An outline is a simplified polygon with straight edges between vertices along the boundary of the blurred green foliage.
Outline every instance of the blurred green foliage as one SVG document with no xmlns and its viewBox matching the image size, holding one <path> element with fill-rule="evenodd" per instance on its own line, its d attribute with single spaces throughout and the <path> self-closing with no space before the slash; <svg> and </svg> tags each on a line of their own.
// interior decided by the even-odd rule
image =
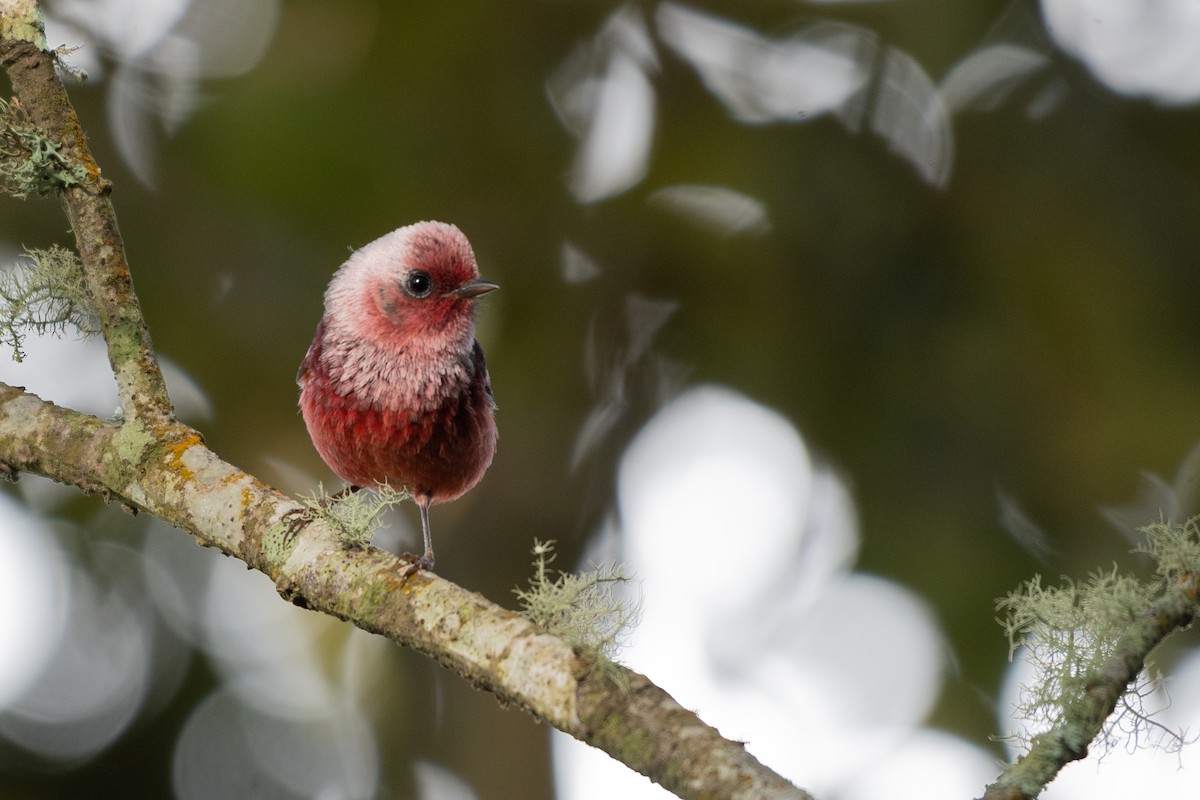
<svg viewBox="0 0 1200 800">
<path fill-rule="evenodd" d="M 587 208 L 572 201 L 565 184 L 575 145 L 547 103 L 545 81 L 577 42 L 593 35 L 613 8 L 600 3 L 392 3 L 369 0 L 299 0 L 287 3 L 264 63 L 243 78 L 203 85 L 203 107 L 159 148 L 157 189 L 137 184 L 113 149 L 103 82 L 70 90 L 117 204 L 138 291 L 157 347 L 199 381 L 215 411 L 203 428 L 208 444 L 230 461 L 296 494 L 332 478 L 309 443 L 297 411 L 294 375 L 317 321 L 326 280 L 351 248 L 419 218 L 452 220 L 472 238 L 483 275 L 503 288 L 481 304 L 480 330 L 500 408 L 500 449 L 486 480 L 465 499 L 437 511 L 439 572 L 502 603 L 527 577 L 530 540 L 555 538 L 568 565 L 612 505 L 613 475 L 622 447 L 657 404 L 652 366 L 631 375 L 629 413 L 600 451 L 573 472 L 568 467 L 576 435 L 593 402 L 583 376 L 589 330 L 604 348 L 630 293 L 680 303 L 654 350 L 686 367 L 688 381 L 725 383 L 791 418 L 817 454 L 850 480 L 862 519 L 862 568 L 901 581 L 931 600 L 946 629 L 956 665 L 934 723 L 982 743 L 995 728 L 992 704 L 1008 645 L 993 619 L 993 600 L 1035 572 L 1081 574 L 1097 563 L 1132 563 L 1128 544 L 1097 511 L 1133 500 L 1143 470 L 1170 477 L 1199 437 L 1200 151 L 1195 144 L 1200 112 L 1115 96 L 1064 57 L 1057 66 L 1071 89 L 1048 117 L 1030 120 L 1017 105 L 955 117 L 955 162 L 947 189 L 929 188 L 878 139 L 825 118 L 797 125 L 744 126 L 730 119 L 687 66 L 663 48 L 656 77 L 658 116 L 649 172 L 640 186 Z M 464 775 L 485 797 L 550 796 L 544 729 L 403 653 L 420 707 L 384 748 L 433 758 Z M 980 42 L 1006 2 L 802 5 L 763 1 L 711 8 L 768 32 L 823 15 L 869 27 L 938 76 Z M 93 796 L 109 772 L 140 775 L 160 797 L 169 778 L 163 748 L 182 712 L 175 706 L 72 775 L 31 777 L 6 796 Z M 773 230 L 757 238 L 710 236 L 646 204 L 652 191 L 679 182 L 723 184 L 764 201 Z M 0 239 L 34 248 L 70 242 L 55 200 L 7 201 L 0 219 Z M 1049 538 L 1053 561 L 1041 564 L 1000 525 L 999 491 L 1012 497 Z M 563 241 L 579 246 L 602 270 L 595 280 L 572 286 L 559 277 Z M 728 558 L 736 581 L 736 531 L 730 532 Z M 506 753 L 482 758 L 500 740 Z M 408 794 L 393 775 L 394 797 Z"/>
</svg>

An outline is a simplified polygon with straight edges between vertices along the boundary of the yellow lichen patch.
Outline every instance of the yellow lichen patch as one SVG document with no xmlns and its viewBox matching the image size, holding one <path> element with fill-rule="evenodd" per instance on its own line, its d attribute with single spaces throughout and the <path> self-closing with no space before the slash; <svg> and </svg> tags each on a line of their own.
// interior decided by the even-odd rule
<svg viewBox="0 0 1200 800">
<path fill-rule="evenodd" d="M 235 471 L 222 477 L 220 481 L 223 487 L 240 488 L 240 513 L 243 514 L 259 500 L 265 486 L 251 476 L 241 471 Z"/>
<path fill-rule="evenodd" d="M 83 161 L 82 165 L 92 183 L 98 183 L 102 180 L 101 171 L 99 165 L 90 155 L 85 146 L 84 151 L 87 154 Z"/>
<path fill-rule="evenodd" d="M 423 571 L 413 568 L 411 564 L 407 566 L 408 571 L 401 580 L 401 591 L 406 595 L 411 595 L 418 591 L 430 583 L 430 579 L 424 575 Z"/>
<path fill-rule="evenodd" d="M 191 481 L 194 476 L 192 472 L 183 462 L 183 454 L 193 446 L 202 444 L 201 438 L 195 434 L 190 434 L 167 446 L 168 468 L 177 474 L 181 480 L 186 482 Z"/>
</svg>

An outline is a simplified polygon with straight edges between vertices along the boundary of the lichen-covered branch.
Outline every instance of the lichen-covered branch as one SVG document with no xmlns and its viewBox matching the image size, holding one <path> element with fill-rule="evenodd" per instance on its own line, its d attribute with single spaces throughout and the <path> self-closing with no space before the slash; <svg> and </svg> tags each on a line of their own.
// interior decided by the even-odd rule
<svg viewBox="0 0 1200 800">
<path fill-rule="evenodd" d="M 125 415 L 161 420 L 171 419 L 172 407 L 133 286 L 123 242 L 109 195 L 111 187 L 90 153 L 83 130 L 55 68 L 56 54 L 46 51 L 41 19 L 34 2 L 6 2 L 0 10 L 0 63 L 6 71 L 21 109 L 55 146 L 70 169 L 70 181 L 64 181 L 60 191 L 83 266 L 83 280 L 105 339 Z"/>
<path fill-rule="evenodd" d="M 684 798 L 805 799 L 809 796 L 757 761 L 740 743 L 727 740 L 642 675 L 620 668 L 620 680 L 612 680 L 613 671 L 593 669 L 586 656 L 525 618 L 428 572 L 414 572 L 405 561 L 378 549 L 348 547 L 330 523 L 319 518 L 290 540 L 284 536 L 283 514 L 303 509 L 298 503 L 224 461 L 205 446 L 200 433 L 176 421 L 133 287 L 109 192 L 54 67 L 56 55 L 47 51 L 40 16 L 33 0 L 0 0 L 0 63 L 8 73 L 23 114 L 52 144 L 56 163 L 70 170 L 52 188 L 62 196 L 82 262 L 83 283 L 107 345 L 125 413 L 120 421 L 106 421 L 49 403 L 19 388 L 0 383 L 0 474 L 9 478 L 29 471 L 158 517 L 270 576 L 282 596 L 301 606 L 342 618 L 430 656 L 473 684 L 617 758 Z"/>
<path fill-rule="evenodd" d="M 1200 609 L 1200 571 L 1172 569 L 1165 574 L 1168 578 L 1158 599 L 1142 611 L 1125 627 L 1108 654 L 1082 681 L 1083 696 L 1064 706 L 1062 717 L 1054 727 L 1034 737 L 1028 752 L 1003 771 L 997 780 L 986 788 L 983 800 L 1026 800 L 1036 797 L 1068 763 L 1086 757 L 1093 742 L 1102 732 L 1110 716 L 1138 678 L 1151 651 L 1170 635 L 1191 625 Z"/>
<path fill-rule="evenodd" d="M 344 619 L 426 654 L 483 690 L 612 755 L 680 796 L 803 800 L 810 797 L 755 760 L 740 743 L 729 741 L 640 674 L 621 668 L 621 680 L 613 681 L 611 670 L 594 670 L 571 646 L 520 616 L 429 572 L 411 572 L 406 562 L 382 550 L 347 548 L 336 530 L 320 519 L 285 544 L 281 516 L 300 504 L 218 458 L 195 431 L 177 422 L 105 421 L 51 404 L 19 389 L 0 383 L 0 461 L 11 471 L 35 472 L 159 517 L 271 577 L 281 595 L 296 604 Z"/>
</svg>

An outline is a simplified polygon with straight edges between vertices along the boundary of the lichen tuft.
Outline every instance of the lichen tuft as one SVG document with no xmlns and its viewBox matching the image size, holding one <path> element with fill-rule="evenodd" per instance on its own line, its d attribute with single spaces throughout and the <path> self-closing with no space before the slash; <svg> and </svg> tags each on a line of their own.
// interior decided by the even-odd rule
<svg viewBox="0 0 1200 800">
<path fill-rule="evenodd" d="M 21 362 L 25 356 L 23 345 L 26 332 L 32 330 L 40 334 L 62 335 L 71 328 L 88 338 L 100 332 L 83 281 L 82 266 L 74 251 L 56 245 L 43 250 L 27 249 L 11 268 L 0 271 L 0 343 L 11 348 L 14 360 Z"/>
<path fill-rule="evenodd" d="M 594 565 L 582 573 L 574 574 L 559 571 L 553 577 L 549 566 L 554 560 L 554 541 L 535 541 L 532 551 L 534 572 L 528 589 L 516 588 L 514 592 L 520 601 L 524 615 L 551 633 L 560 637 L 589 658 L 594 666 L 618 682 L 622 673 L 614 667 L 614 659 L 630 629 L 636 624 L 640 611 L 638 602 L 617 595 L 615 590 L 632 582 L 620 564 Z"/>
</svg>

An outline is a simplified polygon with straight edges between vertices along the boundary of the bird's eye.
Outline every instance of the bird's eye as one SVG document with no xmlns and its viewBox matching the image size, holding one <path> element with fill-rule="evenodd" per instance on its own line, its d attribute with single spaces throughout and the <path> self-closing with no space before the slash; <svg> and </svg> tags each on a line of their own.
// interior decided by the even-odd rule
<svg viewBox="0 0 1200 800">
<path fill-rule="evenodd" d="M 411 296 L 419 299 L 429 296 L 433 288 L 433 282 L 431 276 L 426 272 L 419 270 L 413 270 L 404 279 L 403 284 L 405 291 Z"/>
</svg>

